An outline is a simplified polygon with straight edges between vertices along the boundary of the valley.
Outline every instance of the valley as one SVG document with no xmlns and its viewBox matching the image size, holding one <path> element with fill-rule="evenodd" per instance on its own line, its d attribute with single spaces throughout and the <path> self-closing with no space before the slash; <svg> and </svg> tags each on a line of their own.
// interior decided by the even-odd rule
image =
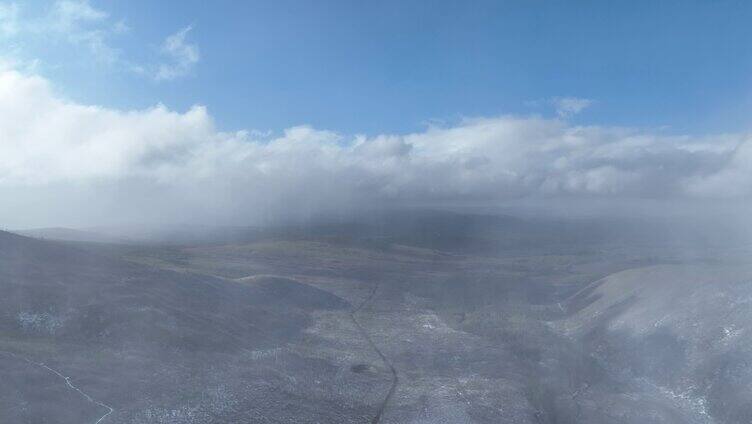
<svg viewBox="0 0 752 424">
<path fill-rule="evenodd" d="M 0 282 L 4 295 L 0 303 L 0 374 L 5 382 L 0 389 L 0 421 L 19 423 L 127 423 L 148 424 L 329 422 L 360 423 L 747 423 L 752 415 L 752 375 L 747 364 L 752 347 L 744 335 L 752 321 L 748 307 L 752 289 L 752 268 L 744 266 L 745 248 L 712 251 L 702 260 L 677 247 L 590 234 L 586 241 L 571 231 L 529 234 L 493 221 L 497 245 L 489 250 L 489 231 L 480 242 L 451 216 L 414 232 L 399 230 L 381 237 L 343 227 L 265 234 L 242 241 L 118 244 L 40 240 L 0 233 Z"/>
</svg>

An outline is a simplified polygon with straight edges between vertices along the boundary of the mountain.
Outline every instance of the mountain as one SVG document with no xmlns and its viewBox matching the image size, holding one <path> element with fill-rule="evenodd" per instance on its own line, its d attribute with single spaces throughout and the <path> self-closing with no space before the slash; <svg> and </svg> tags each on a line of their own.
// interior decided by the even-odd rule
<svg viewBox="0 0 752 424">
<path fill-rule="evenodd" d="M 9 383 L 0 385 L 0 423 L 197 424 L 316 422 L 357 423 L 682 424 L 749 423 L 752 379 L 747 361 L 752 355 L 749 338 L 752 268 L 745 266 L 750 249 L 695 244 L 691 235 L 666 241 L 653 227 L 601 221 L 532 221 L 503 217 L 427 214 L 406 225 L 371 220 L 235 231 L 196 229 L 210 238 L 190 242 L 115 245 L 55 242 L 0 232 L 0 378 Z"/>
<path fill-rule="evenodd" d="M 345 402 L 335 393 L 307 389 L 300 395 L 306 384 L 294 381 L 304 375 L 311 383 L 333 379 L 337 369 L 316 353 L 317 342 L 304 332 L 318 313 L 340 314 L 347 320 L 349 303 L 328 292 L 292 280 L 266 277 L 237 281 L 186 272 L 176 272 L 141 265 L 58 242 L 43 241 L 0 232 L 0 364 L 0 376 L 14 382 L 14 386 L 0 388 L 0 423 L 69 423 L 94 422 L 108 414 L 106 423 L 238 422 L 239 417 L 269 408 L 312 420 L 358 422 L 374 413 L 376 402 L 363 404 L 368 395 Z M 353 376 L 352 388 L 367 385 L 378 388 L 386 379 L 377 372 Z M 343 404 L 311 411 L 310 404 Z M 304 339 L 307 352 L 296 347 Z M 261 401 L 264 407 L 250 408 Z"/>
<path fill-rule="evenodd" d="M 573 314 L 561 323 L 564 331 L 593 354 L 613 372 L 639 379 L 685 402 L 688 408 L 719 422 L 740 424 L 752 422 L 752 368 L 748 365 L 752 354 L 752 339 L 748 336 L 752 330 L 752 269 L 748 266 L 722 266 L 717 264 L 663 265 L 628 270 L 611 275 L 588 286 L 564 304 Z"/>
<path fill-rule="evenodd" d="M 119 244 L 130 243 L 134 242 L 127 238 L 114 236 L 94 231 L 55 227 L 49 228 L 41 228 L 15 231 L 16 234 L 39 239 L 65 241 L 100 243 L 115 243 Z"/>
</svg>

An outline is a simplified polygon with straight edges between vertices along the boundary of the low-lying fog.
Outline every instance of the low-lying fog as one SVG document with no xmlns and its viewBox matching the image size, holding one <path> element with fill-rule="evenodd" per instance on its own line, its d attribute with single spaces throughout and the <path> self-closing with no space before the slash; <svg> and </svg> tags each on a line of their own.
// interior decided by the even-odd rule
<svg viewBox="0 0 752 424">
<path fill-rule="evenodd" d="M 0 301 L 0 373 L 9 384 L 0 386 L 0 422 L 125 423 L 347 422 L 360 423 L 748 423 L 752 418 L 752 345 L 746 335 L 752 328 L 751 244 L 731 212 L 710 221 L 692 213 L 615 211 L 559 209 L 519 204 L 491 213 L 490 208 L 408 209 L 329 216 L 265 226 L 96 226 L 84 229 L 50 228 L 0 234 L 0 280 L 4 295 Z"/>
</svg>

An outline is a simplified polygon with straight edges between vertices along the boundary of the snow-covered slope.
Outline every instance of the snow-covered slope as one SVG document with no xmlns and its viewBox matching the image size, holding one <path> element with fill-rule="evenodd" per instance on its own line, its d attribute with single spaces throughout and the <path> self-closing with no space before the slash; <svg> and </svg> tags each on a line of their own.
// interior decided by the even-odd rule
<svg viewBox="0 0 752 424">
<path fill-rule="evenodd" d="M 688 407 L 720 422 L 737 423 L 752 423 L 752 302 L 752 268 L 712 265 L 664 265 L 630 270 L 616 273 L 587 287 L 563 305 L 570 316 L 557 324 L 562 331 L 592 352 L 613 372 L 654 385 L 663 392 L 687 402 Z"/>
</svg>

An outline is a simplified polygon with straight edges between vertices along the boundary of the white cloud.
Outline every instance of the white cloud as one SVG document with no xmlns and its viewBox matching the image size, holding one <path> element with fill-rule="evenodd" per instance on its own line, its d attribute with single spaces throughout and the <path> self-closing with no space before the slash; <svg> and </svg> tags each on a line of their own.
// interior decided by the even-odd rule
<svg viewBox="0 0 752 424">
<path fill-rule="evenodd" d="M 108 18 L 109 14 L 91 6 L 88 0 L 58 0 L 53 4 L 51 12 L 51 22 L 63 31 L 79 31 L 84 24 L 95 22 L 100 22 Z"/>
<path fill-rule="evenodd" d="M 550 102 L 554 107 L 557 115 L 562 118 L 568 118 L 578 114 L 587 108 L 593 105 L 594 101 L 590 99 L 571 97 L 555 97 L 550 100 Z"/>
<path fill-rule="evenodd" d="M 415 134 L 350 137 L 305 126 L 291 128 L 276 136 L 244 131 L 230 133 L 217 130 L 207 110 L 199 105 L 181 114 L 160 105 L 144 110 L 122 111 L 70 102 L 55 95 L 47 80 L 10 70 L 0 71 L 0 195 L 5 201 L 0 220 L 22 217 L 42 222 L 68 214 L 89 223 L 116 220 L 182 219 L 247 221 L 266 215 L 291 214 L 378 203 L 496 201 L 529 197 L 551 197 L 748 198 L 752 193 L 752 139 L 744 133 L 703 137 L 667 136 L 634 130 L 595 126 L 571 126 L 563 120 L 506 116 L 465 120 L 453 126 L 434 126 Z"/>
<path fill-rule="evenodd" d="M 36 31 L 56 33 L 63 36 L 72 44 L 86 46 L 95 59 L 103 63 L 115 64 L 121 61 L 121 51 L 112 46 L 109 39 L 111 35 L 117 33 L 109 19 L 109 14 L 102 10 L 94 8 L 87 0 L 57 0 L 52 6 L 50 13 L 46 20 Z"/>
<path fill-rule="evenodd" d="M 122 34 L 127 33 L 131 31 L 131 27 L 126 23 L 126 21 L 121 19 L 114 24 L 112 31 L 116 34 Z"/>
<path fill-rule="evenodd" d="M 0 3 L 0 36 L 15 41 L 14 52 L 15 60 L 36 61 L 27 57 L 31 54 L 22 50 L 21 46 L 39 42 L 46 45 L 63 41 L 77 48 L 83 45 L 93 58 L 103 63 L 116 64 L 121 61 L 121 54 L 120 50 L 112 46 L 110 40 L 111 36 L 119 31 L 116 24 L 113 29 L 107 12 L 93 7 L 88 0 L 57 0 L 49 5 L 45 11 L 31 16 L 22 15 L 22 7 L 17 3 Z M 10 54 L 6 51 L 1 53 L 6 57 Z"/>
<path fill-rule="evenodd" d="M 200 53 L 197 44 L 187 42 L 186 39 L 193 26 L 189 26 L 167 37 L 164 41 L 161 48 L 161 52 L 169 59 L 169 63 L 163 63 L 158 66 L 154 78 L 159 81 L 164 80 L 172 80 L 189 74 L 193 68 L 200 60 Z"/>
<path fill-rule="evenodd" d="M 166 38 L 158 50 L 153 52 L 153 58 L 137 63 L 131 60 L 118 41 L 132 30 L 123 19 L 117 20 L 106 11 L 93 6 L 89 0 L 56 0 L 48 5 L 44 10 L 35 14 L 24 10 L 16 3 L 0 3 L 0 37 L 13 41 L 12 48 L 0 48 L 0 58 L 6 62 L 38 62 L 33 45 L 53 45 L 62 48 L 71 48 L 70 60 L 82 59 L 89 64 L 93 59 L 100 64 L 106 64 L 113 68 L 142 75 L 159 81 L 170 80 L 189 74 L 200 59 L 198 44 L 188 42 L 187 37 L 192 28 L 189 26 Z"/>
</svg>

